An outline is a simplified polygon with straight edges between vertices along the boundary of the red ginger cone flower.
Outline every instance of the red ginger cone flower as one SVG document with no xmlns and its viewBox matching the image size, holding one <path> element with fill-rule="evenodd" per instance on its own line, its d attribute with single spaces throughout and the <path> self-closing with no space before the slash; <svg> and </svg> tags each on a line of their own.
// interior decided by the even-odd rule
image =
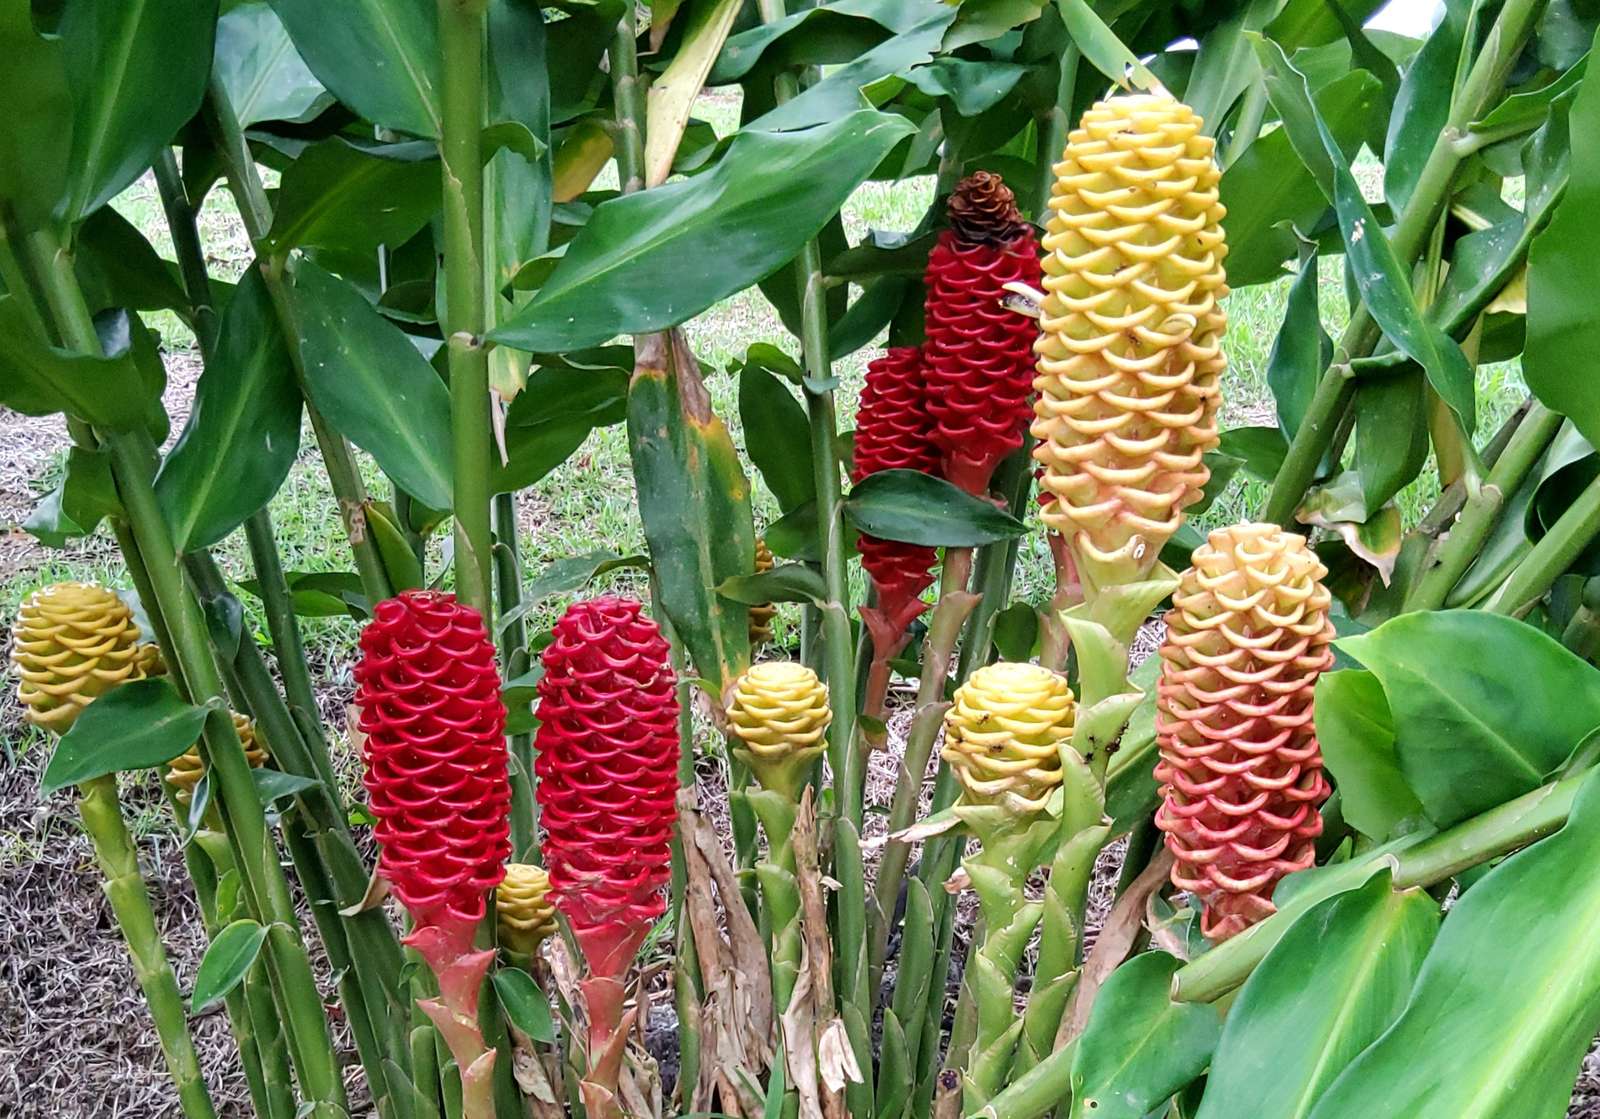
<svg viewBox="0 0 1600 1119">
<path fill-rule="evenodd" d="M 852 482 L 858 483 L 871 474 L 890 469 L 908 469 L 937 475 L 939 454 L 931 441 L 932 419 L 928 409 L 922 356 L 916 347 L 896 347 L 870 362 L 859 404 L 853 458 Z M 861 612 L 876 648 L 885 655 L 892 655 L 910 622 L 925 608 L 919 597 L 933 581 L 931 570 L 938 556 L 933 548 L 863 535 L 858 543 L 864 569 L 872 579 L 878 593 L 877 607 L 862 607 Z"/>
<path fill-rule="evenodd" d="M 1021 445 L 1030 420 L 1037 321 L 1005 307 L 1006 284 L 1018 282 L 1036 288 L 1041 279 L 1039 247 L 1033 228 L 1023 220 L 1011 191 L 993 172 L 978 172 L 960 181 L 948 201 L 951 228 L 941 235 L 926 268 L 925 332 L 926 394 L 933 419 L 932 440 L 941 453 L 944 477 L 969 492 L 983 495 L 999 462 Z"/>
<path fill-rule="evenodd" d="M 360 637 L 362 656 L 355 673 L 366 786 L 380 850 L 379 870 L 416 922 L 406 942 L 421 953 L 439 978 L 440 1000 L 421 1003 L 438 1026 L 461 1068 L 469 1116 L 492 1114 L 490 1077 L 495 1051 L 486 1050 L 477 1023 L 478 994 L 493 953 L 473 950 L 473 936 L 485 913 L 487 893 L 501 881 L 510 851 L 508 814 L 511 801 L 499 677 L 493 648 L 479 613 L 450 594 L 431 591 L 407 591 L 381 603 Z"/>
<path fill-rule="evenodd" d="M 1176 859 L 1172 880 L 1204 904 L 1202 931 L 1214 941 L 1229 938 L 1275 911 L 1270 896 L 1280 878 L 1311 865 L 1322 822 L 1318 809 L 1329 793 L 1313 722 L 1313 694 L 1317 677 L 1332 664 L 1334 629 L 1328 617 L 1329 592 L 1320 582 L 1327 570 L 1301 536 L 1259 523 L 1218 530 L 1198 549 L 1173 598 L 1158 687 L 1157 735 L 1162 756 L 1155 772 L 1165 797 L 1155 819 Z"/>
</svg>

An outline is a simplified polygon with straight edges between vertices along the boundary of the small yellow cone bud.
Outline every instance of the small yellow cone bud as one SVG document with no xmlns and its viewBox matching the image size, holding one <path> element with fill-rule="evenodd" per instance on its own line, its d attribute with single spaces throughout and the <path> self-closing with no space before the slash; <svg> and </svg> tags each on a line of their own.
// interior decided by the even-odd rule
<svg viewBox="0 0 1600 1119">
<path fill-rule="evenodd" d="M 764 787 L 793 793 L 796 778 L 825 748 L 824 737 L 831 720 L 828 689 L 810 668 L 791 662 L 765 662 L 752 667 L 737 680 L 727 710 L 730 728 L 744 745 L 737 753 L 746 762 Z"/>
<path fill-rule="evenodd" d="M 18 697 L 29 723 L 64 735 L 80 713 L 94 699 L 122 683 L 141 678 L 148 654 L 140 654 L 140 631 L 128 607 L 112 591 L 94 584 L 61 583 L 36 590 L 21 606 L 14 628 L 11 659 L 19 675 Z"/>
<path fill-rule="evenodd" d="M 772 603 L 750 605 L 748 609 L 749 623 L 749 640 L 753 648 L 769 643 L 773 640 L 774 635 L 772 623 L 778 609 Z M 764 539 L 758 537 L 756 541 L 754 564 L 754 572 L 759 575 L 773 569 L 775 562 L 774 557 Z"/>
<path fill-rule="evenodd" d="M 188 804 L 205 770 L 197 742 L 188 751 L 171 762 L 165 779 L 176 788 L 176 796 L 180 803 Z M 233 711 L 231 717 L 251 768 L 260 768 L 268 760 L 269 754 L 256 739 L 254 722 L 242 714 Z"/>
<path fill-rule="evenodd" d="M 550 881 L 546 870 L 536 865 L 511 863 L 505 866 L 505 877 L 496 888 L 496 915 L 500 944 L 516 953 L 533 955 L 544 939 L 556 932 L 555 907 L 550 894 Z"/>
<path fill-rule="evenodd" d="M 978 669 L 957 691 L 945 718 L 946 736 L 942 756 L 962 784 L 967 803 L 1007 805 L 1020 815 L 1039 811 L 1062 780 L 1059 747 L 1074 734 L 1076 702 L 1065 676 L 1037 664 L 1001 662 Z"/>
<path fill-rule="evenodd" d="M 1213 139 L 1201 133 L 1202 121 L 1189 107 L 1161 92 L 1118 95 L 1088 109 L 1057 166 L 1043 248 L 1044 300 L 1037 346 L 1036 457 L 1044 465 L 1045 523 L 1068 539 L 1083 575 L 1098 587 L 1146 576 L 1210 475 L 1201 457 L 1218 443 L 1219 380 L 1226 363 L 1222 348 L 1225 244 Z"/>
<path fill-rule="evenodd" d="M 167 668 L 158 645 L 152 642 L 144 642 L 137 647 L 137 662 L 139 670 L 138 674 L 140 678 L 150 678 L 163 676 L 167 675 Z"/>
</svg>

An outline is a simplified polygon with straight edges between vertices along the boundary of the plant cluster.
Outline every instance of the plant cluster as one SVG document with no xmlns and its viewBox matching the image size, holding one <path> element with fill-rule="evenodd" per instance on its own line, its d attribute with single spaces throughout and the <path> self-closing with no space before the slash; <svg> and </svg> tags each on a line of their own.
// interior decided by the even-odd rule
<svg viewBox="0 0 1600 1119">
<path fill-rule="evenodd" d="M 386 1119 L 743 1117 L 853 1119 L 1555 1119 L 1600 1025 L 1600 790 L 1590 789 L 1600 723 L 1600 322 L 1588 308 L 1600 249 L 1600 79 L 1586 72 L 1600 14 L 1569 0 L 1451 0 L 1420 40 L 1367 29 L 1372 0 L 1162 4 L 1137 0 L 557 0 L 239 0 L 0 4 L 0 404 L 63 419 L 73 444 L 62 477 L 25 526 L 53 545 L 109 528 L 129 585 L 53 584 L 16 605 L 11 655 L 24 717 L 50 737 L 44 792 L 72 788 L 186 1119 L 215 1116 L 190 1024 L 220 1004 L 262 1119 L 355 1115 L 329 1015 L 347 1023 L 372 1113 Z M 568 556 L 529 579 L 515 501 L 609 425 L 624 425 L 647 555 Z M 120 798 L 118 775 L 149 769 L 169 802 L 210 944 L 186 999 L 163 946 Z M 339 509 L 350 571 L 286 572 L 269 512 L 307 427 Z M 750 287 L 772 303 L 795 346 L 752 345 L 735 366 L 747 454 L 735 446 L 684 324 Z M 1260 426 L 1230 423 L 1229 289 L 1288 287 L 1264 369 L 1277 414 Z M 299 625 L 318 612 L 360 629 L 350 725 L 323 722 Z M 849 238 L 840 210 L 859 186 L 927 177 L 935 197 L 915 230 Z M 158 342 L 141 313 L 162 310 L 192 329 L 205 369 L 172 443 Z M 237 284 L 212 277 L 195 212 L 227 191 L 255 253 Z M 160 191 L 172 261 L 108 203 L 147 173 Z M 1480 426 L 1478 385 L 1517 358 L 1527 399 Z M 1056 576 L 1048 601 L 1011 601 L 1020 552 L 1036 544 Z M 703 88 L 738 86 L 741 124 L 723 137 L 694 115 Z M 841 362 L 870 350 L 853 433 L 838 426 Z M 1348 311 L 1337 340 L 1326 329 L 1319 280 L 1340 261 Z M 665 1077 L 642 1032 L 671 1005 L 677 1073 Z M 643 567 L 641 600 L 589 588 L 621 566 Z M 890 750 L 894 791 L 872 803 L 868 763 Z M 360 754 L 364 798 L 337 783 L 339 750 Z M 225 572 L 216 547 L 240 531 L 250 572 Z M 311 940 L 333 967 L 335 1009 L 319 990 Z M 757 530 L 758 480 L 781 514 Z"/>
</svg>

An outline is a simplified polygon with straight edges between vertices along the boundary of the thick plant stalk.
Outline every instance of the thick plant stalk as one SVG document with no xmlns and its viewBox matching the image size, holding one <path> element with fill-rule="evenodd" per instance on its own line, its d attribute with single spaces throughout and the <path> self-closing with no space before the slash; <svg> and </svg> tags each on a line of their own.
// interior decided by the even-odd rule
<svg viewBox="0 0 1600 1119">
<path fill-rule="evenodd" d="M 487 329 L 486 308 L 482 132 L 484 125 L 484 45 L 486 0 L 437 0 L 442 82 L 443 237 L 445 280 L 444 322 L 450 374 L 453 486 L 456 546 L 454 568 L 458 595 L 487 619 L 493 618 L 489 479 L 492 441 L 487 353 L 482 337 Z"/>
<path fill-rule="evenodd" d="M 984 937 L 969 966 L 967 981 L 977 1013 L 975 1034 L 963 1080 L 963 1098 L 968 1112 L 979 1109 L 1004 1083 L 1023 1024 L 1015 1012 L 1015 984 L 1022 954 L 1043 912 L 1042 904 L 1025 899 L 1024 886 L 1056 824 L 1043 810 L 1062 779 L 1061 746 L 1072 738 L 1076 714 L 1075 698 L 1064 676 L 1037 665 L 1001 663 L 980 669 L 959 688 L 945 720 L 946 742 L 942 755 L 964 790 L 955 812 L 983 846 L 963 863 L 982 906 Z"/>
<path fill-rule="evenodd" d="M 227 832 L 236 845 L 242 884 L 268 929 L 267 956 L 300 1088 L 315 1117 L 336 1117 L 348 1107 L 327 1024 L 294 913 L 292 900 L 242 746 L 226 713 L 215 709 L 207 720 L 204 755 L 213 770 Z M 192 702 L 221 705 L 225 693 L 210 651 L 206 625 L 196 602 L 181 581 L 178 560 L 153 488 L 154 449 L 143 431 L 99 433 L 110 454 L 113 477 L 156 603 L 170 631 L 173 648 L 162 650 L 169 663 L 178 665 Z M 87 354 L 102 354 L 99 338 L 65 250 L 46 232 L 34 235 L 41 270 L 58 327 L 74 349 Z"/>
<path fill-rule="evenodd" d="M 1600 478 L 1589 484 L 1524 558 L 1485 606 L 1491 612 L 1519 616 L 1536 604 L 1600 533 Z"/>
</svg>

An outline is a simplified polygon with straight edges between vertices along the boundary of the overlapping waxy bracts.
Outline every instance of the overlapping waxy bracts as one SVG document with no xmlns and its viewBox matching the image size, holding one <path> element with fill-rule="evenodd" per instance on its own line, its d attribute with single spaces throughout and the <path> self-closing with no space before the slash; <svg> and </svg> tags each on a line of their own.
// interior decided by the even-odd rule
<svg viewBox="0 0 1600 1119">
<path fill-rule="evenodd" d="M 1302 537 L 1270 525 L 1243 525 L 1212 532 L 1207 543 L 1196 549 L 1169 612 L 1159 681 L 1157 730 L 1161 759 L 1155 771 L 1165 799 L 1155 819 L 1176 859 L 1172 880 L 1203 903 L 1203 932 L 1215 940 L 1233 936 L 1274 911 L 1270 894 L 1283 875 L 1311 866 L 1322 824 L 1318 809 L 1329 793 L 1313 722 L 1313 694 L 1318 675 L 1333 663 L 1329 592 L 1320 581 L 1327 571 Z"/>
<path fill-rule="evenodd" d="M 793 794 L 806 769 L 825 750 L 825 735 L 832 718 L 828 690 L 812 669 L 798 663 L 773 661 L 756 664 L 739 677 L 727 705 L 728 726 L 742 744 L 738 752 L 763 787 Z"/>
<path fill-rule="evenodd" d="M 753 650 L 772 641 L 774 636 L 773 623 L 777 610 L 775 604 L 769 603 L 751 604 L 748 609 L 749 640 Z M 754 558 L 754 573 L 761 574 L 769 571 L 776 565 L 773 554 L 763 538 L 757 536 Z"/>
<path fill-rule="evenodd" d="M 857 483 L 881 470 L 906 469 L 937 475 L 939 458 L 931 436 L 932 429 L 922 357 L 916 347 L 897 347 L 870 362 L 859 404 L 853 455 L 852 481 Z M 909 623 L 925 608 L 919 597 L 933 581 L 931 570 L 938 556 L 933 548 L 861 535 L 859 546 L 863 567 L 878 590 L 877 607 L 862 607 L 863 617 L 880 649 L 894 649 Z"/>
<path fill-rule="evenodd" d="M 1068 539 L 1083 576 L 1097 585 L 1128 582 L 1146 575 L 1210 475 L 1202 456 L 1218 444 L 1217 415 L 1225 317 L 1218 301 L 1227 293 L 1223 263 L 1226 253 L 1213 140 L 1201 133 L 1202 122 L 1191 109 L 1162 92 L 1118 95 L 1093 106 L 1072 135 L 1056 172 L 1044 242 L 1044 302 L 1039 326 L 1035 456 L 1046 468 L 1041 484 L 1052 500 L 1042 514 L 1048 526 Z"/>
<path fill-rule="evenodd" d="M 595 976 L 619 977 L 666 903 L 662 890 L 669 876 L 671 839 L 676 817 L 679 708 L 666 640 L 638 602 L 613 595 L 574 603 L 554 627 L 554 638 L 542 655 L 545 673 L 539 685 L 537 752 L 538 795 L 546 837 L 543 851 L 559 909 L 569 919 Z"/>
<path fill-rule="evenodd" d="M 538 865 L 514 863 L 506 865 L 505 877 L 496 888 L 496 917 L 500 944 L 516 952 L 532 955 L 546 938 L 556 932 L 555 907 L 548 873 Z"/>
<path fill-rule="evenodd" d="M 143 678 L 161 663 L 159 655 L 151 656 L 151 646 L 140 646 L 140 631 L 128 606 L 113 592 L 99 585 L 65 582 L 36 590 L 21 605 L 14 625 L 11 659 L 19 677 L 18 696 L 28 723 L 64 735 L 84 708 L 97 697 L 124 682 Z"/>
<path fill-rule="evenodd" d="M 494 649 L 479 614 L 447 593 L 413 590 L 380 603 L 360 638 L 362 657 L 355 670 L 366 787 L 380 849 L 379 870 L 420 927 L 435 926 L 469 930 L 484 916 L 487 893 L 500 881 L 510 848 L 508 818 L 510 799 L 503 711 Z"/>
<path fill-rule="evenodd" d="M 188 804 L 205 771 L 205 765 L 197 742 L 186 752 L 170 762 L 166 777 L 167 782 L 174 787 L 176 798 L 180 803 Z M 261 768 L 270 756 L 256 736 L 254 721 L 236 711 L 231 714 L 235 730 L 251 768 Z"/>
<path fill-rule="evenodd" d="M 924 363 L 928 409 L 933 419 L 931 439 L 940 452 L 941 470 L 946 479 L 971 493 L 984 494 L 999 462 L 1022 444 L 1031 414 L 1029 400 L 1033 390 L 1035 321 L 1006 307 L 1007 283 L 1021 283 L 1035 288 L 1040 280 L 1039 245 L 1032 227 L 1022 219 L 1011 190 L 994 173 L 980 171 L 959 182 L 949 201 L 950 228 L 940 236 L 926 267 Z"/>
<path fill-rule="evenodd" d="M 1059 745 L 1072 737 L 1076 718 L 1076 700 L 1065 676 L 1037 664 L 1000 662 L 977 669 L 957 691 L 945 718 L 946 737 L 941 757 L 951 767 L 963 788 L 963 800 L 973 804 L 1002 804 L 1020 815 L 1040 811 L 1062 778 Z"/>
</svg>

